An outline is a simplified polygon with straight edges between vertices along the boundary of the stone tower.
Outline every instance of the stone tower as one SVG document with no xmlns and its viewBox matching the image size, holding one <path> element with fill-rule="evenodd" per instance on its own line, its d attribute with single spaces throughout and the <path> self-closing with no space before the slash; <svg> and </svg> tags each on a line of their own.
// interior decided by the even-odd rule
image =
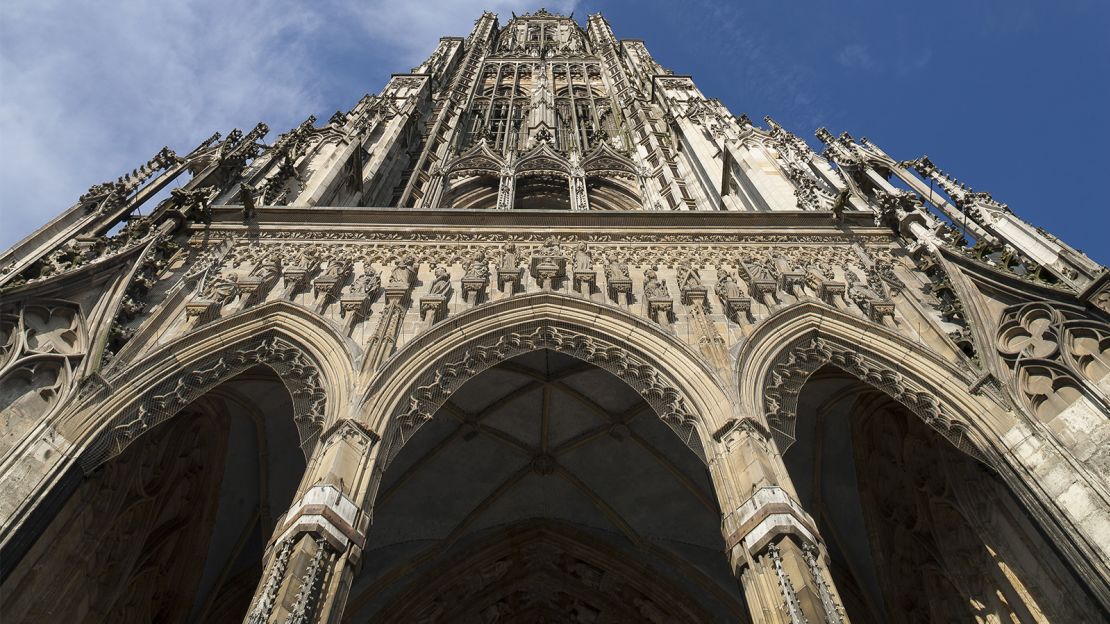
<svg viewBox="0 0 1110 624">
<path fill-rule="evenodd" d="M 1103 621 L 1110 606 L 1110 283 L 1107 269 L 921 158 L 899 161 L 868 140 L 817 130 L 821 153 L 774 121 L 736 117 L 685 77 L 659 66 L 642 41 L 618 39 L 600 14 L 579 21 L 541 11 L 504 20 L 484 13 L 466 38 L 445 37 L 426 61 L 322 124 L 314 117 L 269 141 L 266 125 L 213 135 L 182 155 L 167 148 L 120 179 L 95 186 L 53 220 L 0 256 L 0 585 L 5 622 L 662 622 Z"/>
</svg>

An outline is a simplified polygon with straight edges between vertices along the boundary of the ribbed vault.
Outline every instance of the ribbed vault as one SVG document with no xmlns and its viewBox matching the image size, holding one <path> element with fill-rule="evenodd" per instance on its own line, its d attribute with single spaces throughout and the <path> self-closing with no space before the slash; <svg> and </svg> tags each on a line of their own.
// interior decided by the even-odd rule
<svg viewBox="0 0 1110 624">
<path fill-rule="evenodd" d="M 614 375 L 568 355 L 542 349 L 513 358 L 481 373 L 454 393 L 407 444 L 388 467 L 377 496 L 363 567 L 345 612 L 351 621 L 420 621 L 483 622 L 494 615 L 514 621 L 570 613 L 593 614 L 597 621 L 731 622 L 744 618 L 744 605 L 724 557 L 718 508 L 705 466 L 657 416 L 640 395 Z"/>
</svg>

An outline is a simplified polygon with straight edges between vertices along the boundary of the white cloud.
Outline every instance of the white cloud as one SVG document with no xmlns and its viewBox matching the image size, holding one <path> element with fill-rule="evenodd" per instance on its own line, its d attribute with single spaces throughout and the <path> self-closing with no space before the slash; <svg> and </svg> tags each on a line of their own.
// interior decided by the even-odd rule
<svg viewBox="0 0 1110 624">
<path fill-rule="evenodd" d="M 854 43 L 844 46 L 837 54 L 837 62 L 843 66 L 850 68 L 856 68 L 870 70 L 878 68 L 878 64 L 870 54 L 866 46 L 858 43 Z"/>
<path fill-rule="evenodd" d="M 341 76 L 365 75 L 359 64 L 388 62 L 385 73 L 406 71 L 432 50 L 441 35 L 466 36 L 485 8 L 507 17 L 512 9 L 519 12 L 536 8 L 525 2 L 442 1 L 417 3 L 339 0 L 300 4 L 294 1 L 198 0 L 167 2 L 125 0 L 108 4 L 35 0 L 8 0 L 0 23 L 0 208 L 0 249 L 5 249 L 70 206 L 92 184 L 112 179 L 141 164 L 166 144 L 182 154 L 217 130 L 225 133 L 233 127 L 248 128 L 264 120 L 276 135 L 328 104 L 323 88 Z M 345 102 L 352 105 L 363 93 L 380 89 L 382 84 L 344 84 Z M 552 10 L 571 11 L 575 1 L 553 5 Z"/>
</svg>

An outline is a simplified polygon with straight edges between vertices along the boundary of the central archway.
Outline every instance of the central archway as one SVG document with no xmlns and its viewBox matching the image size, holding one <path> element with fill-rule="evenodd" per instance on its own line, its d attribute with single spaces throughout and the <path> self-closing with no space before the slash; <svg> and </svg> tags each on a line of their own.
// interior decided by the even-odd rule
<svg viewBox="0 0 1110 624">
<path fill-rule="evenodd" d="M 639 392 L 657 413 L 702 460 L 716 444 L 711 435 L 735 417 L 735 407 L 715 371 L 691 347 L 653 323 L 610 306 L 556 292 L 542 292 L 485 303 L 421 334 L 398 351 L 373 376 L 358 409 L 368 416 L 367 428 L 382 433 L 382 450 L 377 461 L 383 470 L 403 445 L 455 390 L 479 373 L 511 357 L 546 348 L 574 357 L 610 372 Z"/>
<path fill-rule="evenodd" d="M 662 422 L 643 395 L 618 376 L 570 354 L 542 348 L 498 362 L 453 388 L 431 419 L 393 451 L 378 490 L 361 573 L 354 582 L 344 615 L 348 621 L 413 622 L 562 621 L 571 613 L 583 621 L 734 622 L 746 620 L 746 606 L 728 564 L 712 482 L 702 458 Z"/>
</svg>

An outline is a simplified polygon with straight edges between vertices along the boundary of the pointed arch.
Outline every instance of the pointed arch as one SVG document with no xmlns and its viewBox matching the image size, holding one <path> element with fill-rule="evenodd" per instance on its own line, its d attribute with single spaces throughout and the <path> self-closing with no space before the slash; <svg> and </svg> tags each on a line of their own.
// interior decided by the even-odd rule
<svg viewBox="0 0 1110 624">
<path fill-rule="evenodd" d="M 830 363 L 897 400 L 947 439 L 997 473 L 1035 519 L 1038 526 L 1060 545 L 1065 557 L 1102 603 L 1107 605 L 1107 548 L 1096 538 L 1102 528 L 1085 517 L 1075 517 L 1059 489 L 1052 489 L 1034 472 L 1042 465 L 1054 465 L 1074 479 L 1068 493 L 1080 500 L 1105 500 L 1105 486 L 1080 465 L 1068 465 L 1050 441 L 1040 436 L 1026 416 L 1006 406 L 1002 389 L 990 386 L 990 379 L 977 378 L 970 370 L 941 355 L 886 328 L 817 303 L 805 302 L 774 313 L 758 327 L 738 354 L 736 376 L 743 411 L 764 414 L 781 453 L 792 440 L 798 395 L 809 376 Z"/>
<path fill-rule="evenodd" d="M 570 177 L 570 165 L 562 155 L 557 152 L 547 143 L 543 143 L 522 155 L 515 163 L 515 170 L 518 176 L 555 176 Z"/>
<path fill-rule="evenodd" d="M 3 509 L 4 532 L 0 533 L 0 578 L 5 577 L 45 526 L 86 477 L 156 425 L 168 419 L 194 399 L 251 367 L 264 363 L 275 371 L 291 394 L 302 449 L 309 455 L 324 425 L 336 419 L 349 394 L 358 348 L 320 317 L 289 302 L 275 301 L 251 308 L 199 328 L 159 348 L 146 357 L 103 377 L 97 375 L 84 379 L 71 403 L 60 411 L 57 417 L 40 423 L 28 439 L 38 446 L 24 446 L 15 460 L 29 469 L 24 479 L 10 484 L 9 505 Z M 41 440 L 50 442 L 45 452 Z"/>
<path fill-rule="evenodd" d="M 507 163 L 491 149 L 487 141 L 482 140 L 447 165 L 445 172 L 449 179 L 477 176 L 498 176 Z"/>
<path fill-rule="evenodd" d="M 606 143 L 602 142 L 595 148 L 582 157 L 582 168 L 587 176 L 599 176 L 635 178 L 637 174 L 635 164 L 625 156 L 614 149 Z"/>
<path fill-rule="evenodd" d="M 690 347 L 656 325 L 622 311 L 579 298 L 552 292 L 543 292 L 487 303 L 435 327 L 405 346 L 389 360 L 361 394 L 360 412 L 366 416 L 370 428 L 383 433 L 382 470 L 420 426 L 427 422 L 452 393 L 476 375 L 498 363 L 530 351 L 549 349 L 567 354 L 611 372 L 642 394 L 658 414 L 703 461 L 714 443 L 710 435 L 729 419 L 731 404 L 722 382 Z"/>
<path fill-rule="evenodd" d="M 358 348 L 316 314 L 285 301 L 274 301 L 258 306 L 197 329 L 169 343 L 140 360 L 114 372 L 93 390 L 83 392 L 76 409 L 67 411 L 55 427 L 70 438 L 79 440 L 77 458 L 82 471 L 88 473 L 119 453 L 147 430 L 173 416 L 179 409 L 217 385 L 258 364 L 270 366 L 281 379 L 293 399 L 295 416 L 303 450 L 308 456 L 326 423 L 331 421 L 345 391 Z M 89 414 L 87 408 L 100 401 L 96 414 Z"/>
<path fill-rule="evenodd" d="M 868 383 L 899 401 L 961 449 L 994 465 L 1001 450 L 992 443 L 1017 423 L 1017 419 L 994 402 L 968 391 L 977 381 L 970 370 L 886 328 L 817 303 L 805 302 L 782 310 L 763 321 L 739 352 L 736 372 L 741 401 L 747 411 L 764 415 L 780 450 L 784 451 L 793 441 L 798 393 L 811 374 L 828 363 Z"/>
</svg>

